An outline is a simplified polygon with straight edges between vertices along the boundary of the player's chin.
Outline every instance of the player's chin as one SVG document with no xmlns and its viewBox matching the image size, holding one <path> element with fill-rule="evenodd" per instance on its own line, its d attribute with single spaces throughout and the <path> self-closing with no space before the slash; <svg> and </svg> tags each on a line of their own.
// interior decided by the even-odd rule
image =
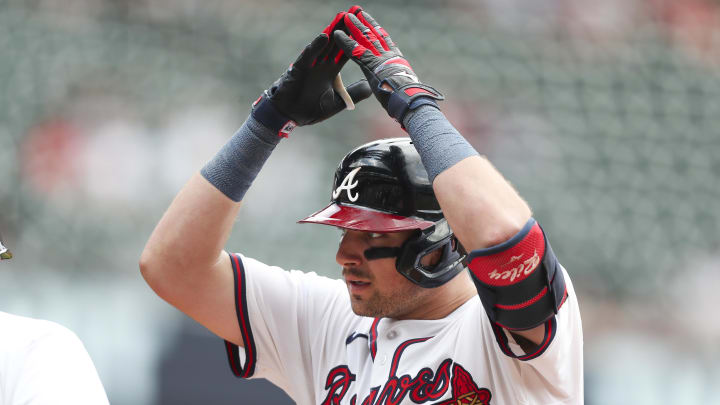
<svg viewBox="0 0 720 405">
<path fill-rule="evenodd" d="M 374 317 L 378 316 L 377 311 L 373 311 L 368 305 L 368 302 L 359 297 L 353 297 L 351 294 L 351 306 L 352 310 L 355 314 L 359 316 L 370 317 Z"/>
</svg>

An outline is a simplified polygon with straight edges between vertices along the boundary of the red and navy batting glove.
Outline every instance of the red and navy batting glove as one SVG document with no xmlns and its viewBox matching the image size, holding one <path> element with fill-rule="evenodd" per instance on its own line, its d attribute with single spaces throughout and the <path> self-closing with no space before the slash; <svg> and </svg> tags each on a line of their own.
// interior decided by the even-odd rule
<svg viewBox="0 0 720 405">
<path fill-rule="evenodd" d="M 435 100 L 443 100 L 444 96 L 437 90 L 420 82 L 412 68 L 385 30 L 367 13 L 358 6 L 353 6 L 344 17 L 345 27 L 351 36 L 340 30 L 334 30 L 334 39 L 343 51 L 347 55 L 360 66 L 367 79 L 374 94 L 388 114 L 402 124 L 404 117 L 408 111 L 427 104 L 438 107 Z M 388 90 L 382 87 L 386 82 L 393 90 Z"/>
<path fill-rule="evenodd" d="M 282 76 L 253 103 L 252 116 L 265 126 L 277 132 L 280 137 L 287 137 L 296 126 L 310 125 L 324 120 L 343 110 L 346 106 L 340 95 L 333 89 L 333 81 L 348 59 L 329 36 L 333 31 L 344 29 L 344 17 L 346 13 L 342 12 L 338 14 L 330 25 L 310 43 Z M 346 90 L 354 103 L 358 102 L 369 97 L 372 93 L 365 79 L 347 86 Z"/>
</svg>

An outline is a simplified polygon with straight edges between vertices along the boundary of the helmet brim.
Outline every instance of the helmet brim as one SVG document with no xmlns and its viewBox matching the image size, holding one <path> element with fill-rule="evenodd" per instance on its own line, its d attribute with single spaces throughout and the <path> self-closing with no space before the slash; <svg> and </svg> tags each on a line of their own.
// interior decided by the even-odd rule
<svg viewBox="0 0 720 405">
<path fill-rule="evenodd" d="M 425 229 L 433 225 L 432 221 L 427 220 L 416 217 L 406 217 L 363 207 L 355 206 L 347 204 L 338 204 L 333 202 L 324 208 L 297 222 L 300 223 L 311 223 L 328 225 L 345 229 L 369 232 L 396 232 L 408 230 Z"/>
</svg>

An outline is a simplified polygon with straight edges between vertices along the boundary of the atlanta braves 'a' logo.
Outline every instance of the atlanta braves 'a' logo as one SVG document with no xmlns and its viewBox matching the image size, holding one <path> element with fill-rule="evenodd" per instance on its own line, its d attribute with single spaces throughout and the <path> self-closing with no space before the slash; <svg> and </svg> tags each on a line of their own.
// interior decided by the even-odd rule
<svg viewBox="0 0 720 405">
<path fill-rule="evenodd" d="M 392 374 L 384 385 L 371 388 L 369 394 L 359 403 L 356 394 L 350 398 L 350 405 L 396 405 L 402 403 L 407 396 L 413 403 L 419 404 L 437 400 L 445 395 L 450 386 L 452 397 L 440 402 L 434 402 L 433 405 L 490 405 L 491 393 L 487 388 L 479 388 L 468 371 L 450 359 L 445 359 L 434 372 L 428 367 L 422 368 L 413 379 L 408 375 L 396 376 Z M 334 368 L 328 373 L 325 388 L 329 392 L 321 405 L 340 405 L 356 377 L 347 366 L 343 365 Z"/>
<path fill-rule="evenodd" d="M 341 194 L 343 190 L 347 191 L 348 198 L 351 202 L 355 202 L 359 198 L 359 194 L 357 191 L 354 195 L 350 192 L 358 185 L 359 181 L 353 179 L 361 167 L 357 167 L 348 173 L 342 182 L 332 194 L 333 199 L 337 199 Z"/>
<path fill-rule="evenodd" d="M 489 405 L 492 396 L 490 391 L 486 388 L 479 388 L 469 373 L 463 367 L 456 363 L 453 367 L 453 376 L 451 381 L 452 391 L 452 398 L 435 404 L 436 405 Z"/>
</svg>

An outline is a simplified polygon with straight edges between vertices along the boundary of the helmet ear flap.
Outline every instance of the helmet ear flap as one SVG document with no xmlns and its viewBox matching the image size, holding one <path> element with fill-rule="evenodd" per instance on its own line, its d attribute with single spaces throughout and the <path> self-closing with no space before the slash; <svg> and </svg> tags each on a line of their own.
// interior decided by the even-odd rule
<svg viewBox="0 0 720 405">
<path fill-rule="evenodd" d="M 438 221 L 431 227 L 420 232 L 416 235 L 411 237 L 401 246 L 396 265 L 397 271 L 414 283 L 425 288 L 433 288 L 444 284 L 449 281 L 464 268 L 463 263 L 467 255 L 459 242 L 455 237 L 445 219 Z M 439 249 L 443 250 L 438 262 L 431 265 L 423 265 L 421 261 L 426 256 Z"/>
<path fill-rule="evenodd" d="M 423 270 L 431 274 L 439 273 L 443 271 L 448 263 L 456 262 L 457 254 L 456 246 L 454 242 L 455 239 L 453 235 L 447 243 L 423 256 L 423 258 L 435 252 L 440 250 L 440 256 L 437 261 L 428 265 L 424 265 L 420 262 Z"/>
<path fill-rule="evenodd" d="M 422 268 L 428 269 L 432 272 L 436 268 L 437 264 L 441 262 L 442 258 L 446 256 L 450 248 L 448 244 L 433 250 L 426 253 L 418 258 L 418 263 L 424 267 Z"/>
<path fill-rule="evenodd" d="M 463 267 L 467 267 L 467 259 L 468 253 L 467 251 L 457 237 L 453 234 L 452 240 L 453 252 L 457 252 L 462 258 L 462 265 Z"/>
</svg>

